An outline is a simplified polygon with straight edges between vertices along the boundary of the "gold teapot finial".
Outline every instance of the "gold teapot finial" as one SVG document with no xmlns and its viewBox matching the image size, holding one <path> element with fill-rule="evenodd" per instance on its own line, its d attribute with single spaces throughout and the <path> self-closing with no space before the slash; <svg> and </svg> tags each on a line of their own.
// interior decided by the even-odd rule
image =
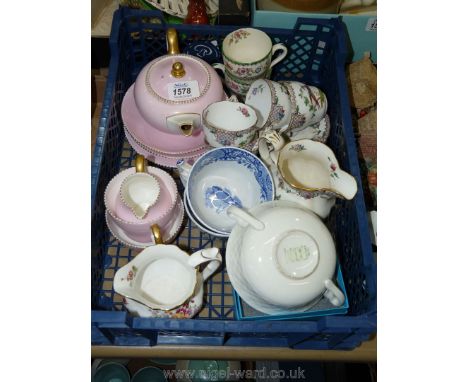
<svg viewBox="0 0 468 382">
<path fill-rule="evenodd" d="M 177 31 L 173 28 L 168 28 L 166 35 L 167 46 L 168 54 L 172 55 L 180 53 L 179 49 Z"/>
<path fill-rule="evenodd" d="M 185 72 L 183 64 L 180 62 L 175 62 L 172 66 L 171 74 L 173 77 L 180 78 L 184 76 L 185 74 Z"/>
</svg>

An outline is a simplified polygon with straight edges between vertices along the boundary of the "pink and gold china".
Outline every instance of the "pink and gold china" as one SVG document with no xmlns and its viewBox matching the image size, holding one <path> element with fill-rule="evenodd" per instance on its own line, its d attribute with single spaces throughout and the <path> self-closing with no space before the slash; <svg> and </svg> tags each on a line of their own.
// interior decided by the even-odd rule
<svg viewBox="0 0 468 382">
<path fill-rule="evenodd" d="M 125 235 L 126 238 L 140 244 L 151 243 L 153 239 L 151 231 L 152 227 L 156 225 L 162 236 L 164 243 L 173 238 L 172 234 L 180 219 L 180 215 L 183 215 L 183 204 L 177 190 L 177 187 L 172 177 L 164 171 L 155 167 L 147 166 L 145 169 L 147 174 L 151 175 L 157 180 L 159 187 L 159 195 L 155 204 L 149 208 L 147 212 L 143 218 L 137 217 L 131 209 L 121 200 L 120 190 L 126 179 L 141 171 L 137 171 L 144 159 L 143 157 L 138 155 L 136 161 L 138 166 L 124 170 L 111 179 L 106 188 L 104 198 L 106 209 L 112 220 L 114 227 L 111 233 L 115 233 L 117 225 Z M 121 233 L 116 235 L 118 239 L 123 236 Z"/>
<path fill-rule="evenodd" d="M 135 82 L 134 93 L 135 104 L 140 114 L 154 130 L 178 136 L 180 140 L 201 131 L 201 111 L 211 103 L 223 100 L 225 96 L 221 80 L 214 69 L 206 62 L 197 57 L 179 53 L 177 34 L 175 28 L 168 28 L 167 35 L 168 55 L 158 57 L 147 64 L 139 73 Z"/>
</svg>

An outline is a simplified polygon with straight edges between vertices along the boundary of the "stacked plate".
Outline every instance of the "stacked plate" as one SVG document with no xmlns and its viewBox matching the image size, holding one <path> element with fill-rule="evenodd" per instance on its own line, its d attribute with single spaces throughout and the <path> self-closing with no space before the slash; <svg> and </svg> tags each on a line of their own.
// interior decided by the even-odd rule
<svg viewBox="0 0 468 382">
<path fill-rule="evenodd" d="M 166 167 L 175 168 L 177 160 L 182 159 L 196 159 L 211 147 L 205 142 L 203 130 L 201 130 L 191 136 L 182 136 L 178 137 L 173 134 L 164 132 L 155 128 L 145 120 L 139 111 L 134 98 L 134 85 L 132 85 L 124 96 L 121 113 L 124 125 L 124 129 L 126 137 L 129 143 L 138 154 L 142 155 L 147 159 L 161 166 Z"/>
</svg>

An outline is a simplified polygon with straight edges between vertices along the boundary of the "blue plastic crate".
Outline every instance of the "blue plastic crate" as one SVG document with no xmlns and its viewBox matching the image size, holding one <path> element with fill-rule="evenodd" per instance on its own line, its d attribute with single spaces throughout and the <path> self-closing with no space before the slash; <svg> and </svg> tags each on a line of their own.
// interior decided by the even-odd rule
<svg viewBox="0 0 468 382">
<path fill-rule="evenodd" d="M 225 267 L 207 282 L 205 289 L 205 307 L 194 319 L 182 320 L 133 317 L 123 310 L 121 297 L 113 292 L 112 283 L 115 271 L 139 252 L 120 245 L 108 230 L 105 221 L 104 190 L 110 179 L 121 170 L 132 166 L 135 153 L 125 140 L 120 111 L 123 96 L 144 65 L 154 58 L 166 54 L 165 32 L 167 27 L 159 11 L 146 11 L 121 8 L 115 12 L 110 39 L 111 59 L 92 167 L 92 345 L 154 346 L 160 344 L 238 346 L 277 346 L 301 349 L 352 349 L 376 331 L 376 266 L 373 256 L 361 183 L 355 139 L 353 133 L 344 67 L 346 53 L 345 34 L 342 22 L 336 19 L 300 19 L 293 30 L 262 28 L 275 43 L 284 42 L 290 50 L 287 58 L 275 66 L 272 76 L 274 80 L 297 80 L 318 86 L 324 90 L 328 99 L 332 130 L 327 144 L 333 149 L 342 168 L 355 176 L 358 182 L 359 190 L 353 201 L 340 201 L 326 222 L 334 237 L 349 301 L 348 313 L 344 316 L 326 316 L 303 321 L 235 321 L 233 292 Z M 195 40 L 217 40 L 218 44 L 237 26 L 207 26 L 173 25 L 178 31 L 181 51 L 189 43 Z M 225 253 L 226 240 L 221 240 L 202 233 L 187 220 L 185 229 L 176 240 L 176 244 L 193 251 L 203 247 L 217 246 Z"/>
<path fill-rule="evenodd" d="M 345 300 L 341 306 L 337 307 L 333 306 L 326 298 L 322 298 L 317 304 L 307 311 L 299 313 L 286 313 L 270 315 L 257 311 L 245 302 L 237 292 L 233 289 L 233 294 L 235 302 L 235 317 L 239 320 L 262 321 L 271 320 L 302 320 L 317 317 L 331 315 L 344 314 L 348 312 L 349 304 L 346 289 L 341 270 L 341 267 L 337 263 L 336 270 L 336 279 L 337 285 L 344 294 Z"/>
</svg>

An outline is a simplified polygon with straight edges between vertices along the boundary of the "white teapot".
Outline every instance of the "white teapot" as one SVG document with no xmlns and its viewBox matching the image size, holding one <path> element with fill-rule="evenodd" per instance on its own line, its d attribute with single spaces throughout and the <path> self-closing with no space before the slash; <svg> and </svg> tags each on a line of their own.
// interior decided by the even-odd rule
<svg viewBox="0 0 468 382">
<path fill-rule="evenodd" d="M 274 131 L 265 131 L 259 141 L 259 152 L 262 159 L 270 168 L 275 184 L 276 199 L 296 202 L 314 212 L 322 218 L 326 218 L 334 205 L 337 197 L 351 200 L 357 192 L 357 183 L 354 177 L 339 168 L 338 162 L 332 150 L 323 143 L 306 139 L 286 143 L 283 137 Z M 269 148 L 268 143 L 274 148 L 271 152 Z"/>
</svg>

